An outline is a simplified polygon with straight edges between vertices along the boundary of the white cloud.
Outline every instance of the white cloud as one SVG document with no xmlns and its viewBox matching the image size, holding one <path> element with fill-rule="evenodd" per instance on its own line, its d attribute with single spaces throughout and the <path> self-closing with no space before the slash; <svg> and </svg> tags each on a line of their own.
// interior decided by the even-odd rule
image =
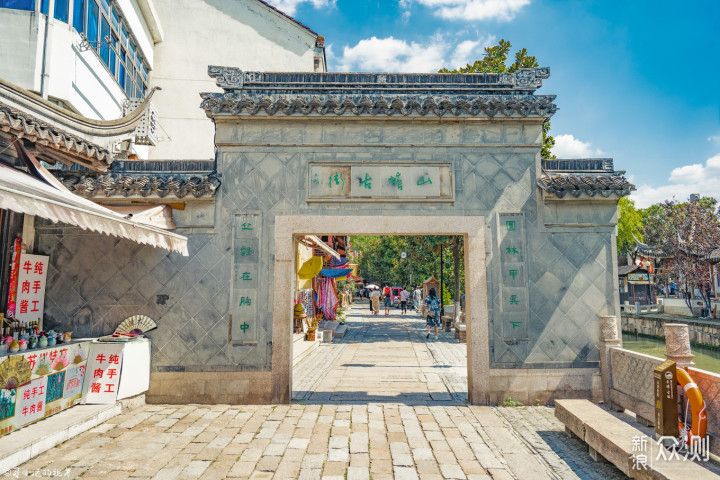
<svg viewBox="0 0 720 480">
<path fill-rule="evenodd" d="M 512 20 L 517 13 L 524 7 L 529 4 L 531 0 L 414 0 L 418 3 L 431 9 L 434 14 L 442 18 L 453 20 L 494 20 L 507 21 Z M 400 4 L 402 8 L 409 8 L 409 0 L 401 0 Z"/>
<path fill-rule="evenodd" d="M 554 136 L 555 142 L 552 152 L 559 158 L 593 158 L 604 154 L 600 149 L 593 149 L 590 142 L 584 142 L 576 138 L 571 134 L 563 134 Z"/>
<path fill-rule="evenodd" d="M 708 142 L 719 142 L 720 144 L 720 135 L 711 135 L 713 136 L 709 136 L 707 139 Z"/>
<path fill-rule="evenodd" d="M 695 193 L 705 196 L 712 196 L 717 198 L 720 191 L 720 153 L 708 159 L 704 165 L 699 163 L 681 166 L 672 170 L 668 179 L 669 184 L 656 187 L 646 184 L 638 186 L 638 190 L 631 195 L 638 207 L 643 208 L 659 202 L 670 200 L 674 197 L 680 201 L 686 200 L 691 194 Z"/>
<path fill-rule="evenodd" d="M 264 0 L 284 13 L 291 16 L 296 14 L 299 5 L 305 3 L 311 4 L 316 9 L 331 7 L 335 6 L 336 0 Z"/>
<path fill-rule="evenodd" d="M 443 34 L 437 34 L 422 42 L 410 42 L 392 37 L 381 38 L 373 37 L 359 41 L 355 46 L 344 46 L 342 56 L 331 62 L 331 67 L 338 71 L 372 71 L 395 72 L 435 72 L 443 67 L 454 68 L 463 66 L 481 57 L 483 47 L 490 45 L 496 37 L 490 36 L 473 40 L 465 40 L 456 45 L 448 40 Z"/>
</svg>

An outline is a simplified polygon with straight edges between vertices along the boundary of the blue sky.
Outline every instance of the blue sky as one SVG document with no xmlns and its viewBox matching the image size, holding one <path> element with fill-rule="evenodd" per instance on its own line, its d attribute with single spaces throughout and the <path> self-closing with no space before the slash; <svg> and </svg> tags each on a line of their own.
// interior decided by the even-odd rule
<svg viewBox="0 0 720 480">
<path fill-rule="evenodd" d="M 559 111 L 552 118 L 552 132 L 558 142 L 555 152 L 559 157 L 613 157 L 617 168 L 626 170 L 628 176 L 639 188 L 632 196 L 641 207 L 670 198 L 685 199 L 691 192 L 720 197 L 720 0 L 689 2 L 661 0 L 272 0 L 268 1 L 325 37 L 330 71 L 434 71 L 442 67 L 457 67 L 481 57 L 483 47 L 506 38 L 516 48 L 526 47 L 542 66 L 551 66 L 551 76 L 538 93 L 556 94 Z"/>
</svg>

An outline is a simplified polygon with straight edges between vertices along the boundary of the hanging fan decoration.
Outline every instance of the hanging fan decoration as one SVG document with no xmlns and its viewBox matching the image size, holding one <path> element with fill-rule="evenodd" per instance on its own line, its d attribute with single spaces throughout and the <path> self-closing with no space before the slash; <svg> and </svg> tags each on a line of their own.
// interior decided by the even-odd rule
<svg viewBox="0 0 720 480">
<path fill-rule="evenodd" d="M 157 323 L 149 317 L 145 315 L 134 315 L 127 318 L 116 328 L 115 333 L 129 333 L 139 335 L 141 335 L 153 329 L 157 328 Z"/>
<path fill-rule="evenodd" d="M 14 389 L 25 384 L 30 382 L 32 369 L 30 363 L 22 356 L 11 356 L 0 365 L 0 388 L 5 389 Z"/>
</svg>

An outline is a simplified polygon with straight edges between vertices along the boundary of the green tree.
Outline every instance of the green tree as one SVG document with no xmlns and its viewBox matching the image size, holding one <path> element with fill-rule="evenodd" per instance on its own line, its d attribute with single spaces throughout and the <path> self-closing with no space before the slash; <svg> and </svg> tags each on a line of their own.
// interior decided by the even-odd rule
<svg viewBox="0 0 720 480">
<path fill-rule="evenodd" d="M 350 241 L 353 251 L 361 254 L 358 260 L 358 275 L 367 282 L 382 285 L 388 283 L 392 286 L 404 286 L 410 288 L 410 269 L 412 263 L 412 283 L 416 287 L 431 276 L 440 279 L 440 258 L 441 246 L 443 251 L 443 275 L 445 295 L 454 296 L 454 270 L 452 248 L 452 237 L 448 236 L 353 236 Z M 461 295 L 464 290 L 464 265 L 463 250 L 461 241 L 459 276 Z M 400 258 L 403 251 L 408 255 L 406 259 Z"/>
<path fill-rule="evenodd" d="M 618 232 L 616 240 L 618 256 L 623 256 L 633 251 L 635 244 L 635 236 L 638 240 L 643 241 L 643 236 L 640 230 L 642 229 L 644 216 L 642 211 L 637 209 L 634 201 L 626 197 L 622 197 L 618 202 Z"/>
<path fill-rule="evenodd" d="M 716 199 L 709 197 L 701 198 L 692 198 L 685 202 L 674 200 L 655 205 L 647 209 L 644 225 L 641 230 L 645 238 L 645 242 L 661 248 L 670 258 L 664 261 L 662 267 L 655 272 L 659 283 L 668 284 L 673 281 L 682 286 L 691 294 L 697 288 L 708 305 L 712 291 L 712 278 L 709 266 L 704 257 L 720 245 L 720 222 Z M 686 305 L 692 307 L 690 298 L 686 296 Z"/>
<path fill-rule="evenodd" d="M 508 55 L 512 46 L 508 41 L 501 39 L 497 45 L 489 47 L 485 47 L 483 58 L 465 66 L 460 68 L 451 70 L 443 68 L 438 73 L 513 73 L 521 69 L 538 67 L 539 64 L 535 56 L 529 55 L 526 48 L 522 48 L 515 53 L 515 61 L 511 64 L 507 66 Z M 553 159 L 557 157 L 550 151 L 555 144 L 554 138 L 549 134 L 550 124 L 549 120 L 543 124 L 543 143 L 541 151 L 541 157 L 545 159 Z"/>
</svg>

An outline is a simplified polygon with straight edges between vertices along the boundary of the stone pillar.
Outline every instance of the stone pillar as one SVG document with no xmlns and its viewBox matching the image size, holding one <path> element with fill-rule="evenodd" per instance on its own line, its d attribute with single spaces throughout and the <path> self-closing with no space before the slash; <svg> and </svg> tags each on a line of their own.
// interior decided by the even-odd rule
<svg viewBox="0 0 720 480">
<path fill-rule="evenodd" d="M 664 324 L 666 351 L 665 355 L 668 360 L 672 360 L 676 362 L 676 366 L 682 368 L 694 367 L 695 363 L 692 360 L 694 356 L 691 352 L 691 348 L 688 328 L 688 324 Z"/>
<path fill-rule="evenodd" d="M 622 342 L 618 332 L 617 319 L 616 315 L 602 315 L 599 317 L 600 323 L 600 345 L 599 343 L 601 374 L 602 379 L 603 399 L 604 403 L 608 408 L 612 408 L 610 397 L 610 391 L 612 384 L 612 376 L 610 360 L 610 347 L 622 347 Z"/>
</svg>

